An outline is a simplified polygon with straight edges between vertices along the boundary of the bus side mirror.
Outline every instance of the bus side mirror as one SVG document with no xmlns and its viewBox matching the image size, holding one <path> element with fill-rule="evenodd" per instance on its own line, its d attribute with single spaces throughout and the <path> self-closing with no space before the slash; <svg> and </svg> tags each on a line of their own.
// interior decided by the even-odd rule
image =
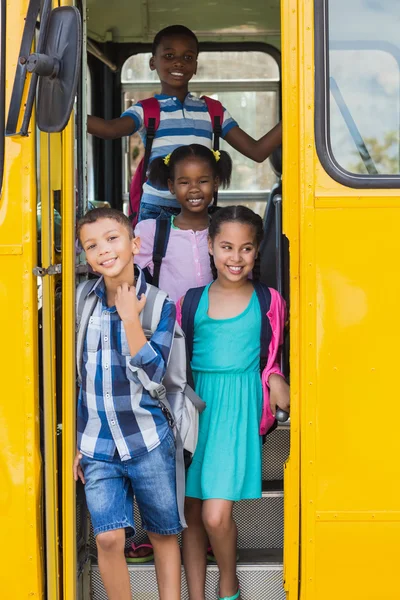
<svg viewBox="0 0 400 600">
<path fill-rule="evenodd" d="M 27 61 L 27 70 L 32 73 L 36 73 L 39 77 L 38 91 L 36 104 L 37 126 L 41 131 L 49 133 L 59 132 L 63 130 L 67 124 L 72 110 L 79 78 L 81 62 L 82 35 L 80 14 L 77 8 L 70 6 L 62 6 L 51 11 L 48 22 L 44 52 L 31 54 Z"/>
<path fill-rule="evenodd" d="M 36 93 L 37 84 L 39 78 L 39 86 L 36 105 L 37 117 L 37 124 L 40 130 L 48 133 L 59 132 L 65 128 L 71 113 L 79 79 L 81 60 L 82 36 L 81 15 L 76 7 L 66 6 L 51 9 L 52 0 L 43 0 L 40 22 L 40 30 L 36 53 L 30 54 L 34 38 L 38 15 L 41 4 L 41 0 L 30 0 L 26 15 L 24 28 L 9 109 L 5 132 L 5 136 L 27 136 Z M 17 128 L 21 110 L 27 71 L 32 73 L 21 126 Z"/>
</svg>

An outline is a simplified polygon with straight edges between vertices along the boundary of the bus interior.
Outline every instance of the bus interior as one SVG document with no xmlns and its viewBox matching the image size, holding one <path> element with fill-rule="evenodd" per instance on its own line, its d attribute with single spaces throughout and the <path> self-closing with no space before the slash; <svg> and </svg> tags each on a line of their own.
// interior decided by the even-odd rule
<svg viewBox="0 0 400 600">
<path fill-rule="evenodd" d="M 65 342 L 66 328 L 75 326 L 65 316 L 66 288 L 62 286 L 61 265 L 65 278 L 67 254 L 77 281 L 87 276 L 87 268 L 79 249 L 66 250 L 65 219 L 76 220 L 90 207 L 110 206 L 127 212 L 130 181 L 143 154 L 143 144 L 137 134 L 121 140 L 101 140 L 87 134 L 86 114 L 90 114 L 107 119 L 117 118 L 131 104 L 160 92 L 156 73 L 148 69 L 152 41 L 156 33 L 168 25 L 183 24 L 195 32 L 200 42 L 199 67 L 188 89 L 196 95 L 208 95 L 222 102 L 244 130 L 257 139 L 281 120 L 280 1 L 250 0 L 245 6 L 237 0 L 226 3 L 189 3 L 184 0 L 173 0 L 168 6 L 157 0 L 134 1 L 78 0 L 74 3 L 29 0 L 19 55 L 29 54 L 29 33 L 36 36 L 36 45 L 40 50 L 43 39 L 40 25 L 55 7 L 73 5 L 79 10 L 80 25 L 63 22 L 74 15 L 51 14 L 55 35 L 47 34 L 57 52 L 61 43 L 77 46 L 81 35 L 82 55 L 79 75 L 75 81 L 77 53 L 70 58 L 67 89 L 78 89 L 73 99 L 73 186 L 76 203 L 67 216 L 62 210 L 60 165 L 65 139 L 48 133 L 60 131 L 57 111 L 50 110 L 49 97 L 60 92 L 48 76 L 49 92 L 40 78 L 35 112 L 38 126 L 36 144 L 38 188 L 37 215 L 38 248 L 39 368 L 45 374 L 40 381 L 40 399 L 43 418 L 40 437 L 44 468 L 45 544 L 47 595 L 55 600 L 60 591 L 58 574 L 63 567 L 64 586 L 73 577 L 77 600 L 106 598 L 97 564 L 96 547 L 81 483 L 76 486 L 76 503 L 72 506 L 68 494 L 73 488 L 65 472 L 65 457 L 75 445 L 75 426 L 72 418 L 68 426 L 64 415 L 74 413 L 67 405 L 63 381 L 67 356 Z M 263 447 L 263 468 L 262 499 L 237 503 L 234 513 L 238 528 L 238 574 L 244 600 L 284 600 L 283 561 L 284 464 L 289 455 L 290 425 L 287 421 L 266 437 Z M 282 150 L 278 149 L 269 160 L 259 164 L 244 157 L 221 141 L 221 147 L 230 153 L 233 161 L 233 174 L 230 189 L 219 192 L 219 205 L 245 204 L 263 217 L 265 233 L 262 249 L 261 275 L 264 282 L 280 291 L 289 302 L 289 242 L 282 232 Z M 30 135 L 28 128 L 35 92 L 31 82 L 44 73 L 29 65 L 31 87 L 24 106 L 22 98 L 26 73 L 24 63 L 16 60 L 15 78 L 5 128 L 7 136 L 18 135 L 17 124 L 21 113 L 25 112 L 20 133 Z M 154 562 L 129 566 L 133 598 L 154 600 L 158 597 Z M 214 598 L 218 580 L 217 564 L 208 564 L 206 599 Z M 127 537 L 126 544 L 143 542 L 146 534 L 139 525 L 134 539 Z M 285 375 L 289 376 L 289 345 L 287 334 L 283 359 Z M 58 111 L 66 126 L 70 99 Z M 182 580 L 182 599 L 188 600 L 184 574 Z M 135 507 L 135 522 L 140 524 L 140 515 Z M 62 546 L 56 541 L 69 538 L 69 543 Z M 45 331 L 54 333 L 53 341 L 45 335 Z M 54 273 L 53 283 L 45 276 Z M 52 264 L 54 272 L 44 266 Z M 71 525 L 76 530 L 71 538 Z M 50 373 L 53 364 L 55 376 Z"/>
<path fill-rule="evenodd" d="M 87 58 L 86 75 L 86 104 L 88 113 L 108 119 L 118 117 L 130 104 L 159 92 L 160 86 L 155 72 L 150 71 L 148 66 L 153 36 L 162 28 L 175 23 L 184 24 L 195 32 L 201 44 L 198 72 L 189 85 L 190 92 L 200 95 L 206 94 L 222 102 L 244 130 L 257 139 L 279 122 L 281 114 L 280 1 L 273 0 L 263 3 L 251 0 L 245 6 L 237 0 L 227 3 L 189 3 L 184 0 L 176 0 L 166 5 L 157 0 L 128 3 L 120 1 L 88 0 L 85 13 Z M 263 491 L 261 500 L 239 502 L 234 511 L 238 529 L 238 571 L 243 598 L 281 600 L 285 598 L 283 583 L 283 467 L 289 453 L 290 424 L 284 423 L 268 436 L 263 446 Z M 223 142 L 221 147 L 231 153 L 234 167 L 231 187 L 219 193 L 219 205 L 245 204 L 264 217 L 265 235 L 262 251 L 262 280 L 280 290 L 288 301 L 288 245 L 282 233 L 281 149 L 270 160 L 259 165 L 244 157 Z M 108 203 L 117 208 L 127 210 L 130 180 L 143 153 L 143 146 L 137 134 L 122 140 L 100 140 L 90 136 L 85 140 L 84 98 L 81 105 L 83 129 L 80 140 L 86 142 L 87 185 L 79 189 L 79 207 Z M 82 490 L 78 490 L 77 519 L 78 581 L 83 599 L 88 585 L 95 600 L 105 597 L 96 561 L 96 546 L 89 527 L 84 533 L 85 516 Z M 133 598 L 157 598 L 155 569 L 152 564 L 129 566 Z M 208 564 L 206 598 L 214 599 L 218 575 L 217 565 Z M 134 539 L 137 544 L 144 541 L 145 533 L 139 528 Z M 182 599 L 187 598 L 184 574 L 182 580 Z M 286 343 L 286 371 L 288 375 L 288 343 Z M 137 509 L 134 519 L 141 522 Z M 90 571 L 90 584 L 86 575 Z M 127 538 L 127 546 L 133 539 Z"/>
</svg>

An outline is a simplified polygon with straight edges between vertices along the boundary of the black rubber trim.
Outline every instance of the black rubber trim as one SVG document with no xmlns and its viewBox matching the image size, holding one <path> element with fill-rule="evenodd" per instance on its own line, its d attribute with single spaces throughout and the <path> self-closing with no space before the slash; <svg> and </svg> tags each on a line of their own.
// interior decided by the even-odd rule
<svg viewBox="0 0 400 600">
<path fill-rule="evenodd" d="M 400 175 L 360 175 L 349 172 L 338 163 L 333 154 L 330 137 L 330 109 L 329 100 L 330 96 L 329 83 L 329 35 L 328 12 L 328 0 L 314 0 L 314 15 L 315 19 L 314 28 L 315 54 L 315 140 L 317 153 L 320 161 L 325 170 L 331 178 L 341 184 L 351 188 L 369 189 L 374 188 L 383 189 L 400 188 Z M 384 41 L 375 43 L 354 42 L 350 41 L 332 45 L 336 48 L 345 48 L 384 49 L 392 54 L 399 64 L 400 53 L 398 49 Z"/>
<path fill-rule="evenodd" d="M 5 134 L 5 63 L 6 41 L 6 0 L 0 0 L 0 196 L 1 198 L 3 180 L 4 168 L 5 140 L 4 132 Z"/>
<path fill-rule="evenodd" d="M 28 7 L 20 49 L 19 55 L 10 103 L 6 129 L 6 135 L 15 135 L 22 103 L 23 94 L 26 76 L 26 61 L 30 53 L 35 32 L 37 20 L 40 8 L 40 0 L 31 0 Z"/>
</svg>

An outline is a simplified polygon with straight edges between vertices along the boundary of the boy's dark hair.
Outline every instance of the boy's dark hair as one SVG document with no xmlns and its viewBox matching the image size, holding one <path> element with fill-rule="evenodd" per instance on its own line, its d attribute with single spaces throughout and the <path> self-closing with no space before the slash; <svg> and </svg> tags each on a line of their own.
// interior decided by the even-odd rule
<svg viewBox="0 0 400 600">
<path fill-rule="evenodd" d="M 165 28 L 158 32 L 155 37 L 153 41 L 152 48 L 152 53 L 153 57 L 156 54 L 157 48 L 160 44 L 163 38 L 168 37 L 190 37 L 195 41 L 198 55 L 199 51 L 199 42 L 196 36 L 193 31 L 186 27 L 182 25 L 173 25 Z"/>
<path fill-rule="evenodd" d="M 111 219 L 116 221 L 122 225 L 128 230 L 129 236 L 132 240 L 134 234 L 131 223 L 127 216 L 122 212 L 112 208 L 105 207 L 101 208 L 97 208 L 90 210 L 78 221 L 76 229 L 76 236 L 80 242 L 80 234 L 83 226 L 87 224 L 91 224 L 103 219 Z"/>
<path fill-rule="evenodd" d="M 228 153 L 224 151 L 220 151 L 220 157 L 218 162 L 212 150 L 200 144 L 193 144 L 185 146 L 180 146 L 174 150 L 170 156 L 168 167 L 164 162 L 164 158 L 160 157 L 153 160 L 150 166 L 149 173 L 149 181 L 157 187 L 167 188 L 169 179 L 173 181 L 176 165 L 184 160 L 193 158 L 201 160 L 209 164 L 215 176 L 219 178 L 220 186 L 227 188 L 230 183 L 232 168 L 232 162 Z"/>
<path fill-rule="evenodd" d="M 261 242 L 264 234 L 262 218 L 250 209 L 244 206 L 239 205 L 237 206 L 230 206 L 222 208 L 215 213 L 212 218 L 209 227 L 209 238 L 213 241 L 221 229 L 221 224 L 229 222 L 236 222 L 250 226 L 254 229 L 256 246 L 260 248 Z M 252 274 L 253 280 L 258 281 L 260 277 L 260 254 L 258 251 Z M 217 279 L 217 272 L 214 261 L 213 256 L 210 254 L 210 262 L 214 280 Z"/>
</svg>

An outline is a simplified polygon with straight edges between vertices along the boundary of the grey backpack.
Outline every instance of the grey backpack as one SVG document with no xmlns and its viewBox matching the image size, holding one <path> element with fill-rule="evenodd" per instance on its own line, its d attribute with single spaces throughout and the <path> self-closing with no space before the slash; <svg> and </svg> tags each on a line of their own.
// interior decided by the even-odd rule
<svg viewBox="0 0 400 600">
<path fill-rule="evenodd" d="M 191 458 L 195 450 L 197 444 L 199 420 L 199 413 L 204 410 L 205 404 L 193 390 L 190 367 L 187 351 L 185 336 L 180 326 L 176 323 L 167 369 L 162 383 L 158 384 L 151 381 L 143 369 L 137 367 L 137 376 L 143 387 L 149 392 L 151 396 L 158 399 L 163 409 L 167 414 L 175 435 L 177 452 L 176 457 L 177 489 L 179 513 L 182 524 L 184 523 L 183 508 L 185 481 L 185 466 Z M 98 300 L 97 294 L 89 294 L 98 280 L 90 279 L 79 284 L 76 294 L 76 326 L 77 336 L 76 353 L 78 382 L 81 383 L 84 342 L 89 321 Z M 159 323 L 164 302 L 167 297 L 166 293 L 151 285 L 147 284 L 146 295 L 147 299 L 146 304 L 140 316 L 143 329 L 147 339 L 151 337 Z"/>
</svg>

